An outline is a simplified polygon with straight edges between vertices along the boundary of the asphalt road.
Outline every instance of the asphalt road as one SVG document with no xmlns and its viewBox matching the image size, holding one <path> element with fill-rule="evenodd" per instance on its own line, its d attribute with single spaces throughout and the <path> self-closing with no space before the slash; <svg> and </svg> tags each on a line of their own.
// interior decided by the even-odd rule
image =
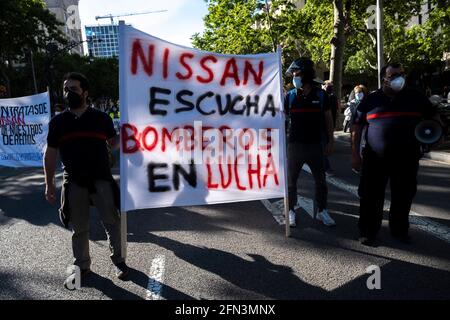
<svg viewBox="0 0 450 320">
<path fill-rule="evenodd" d="M 55 207 L 47 204 L 43 196 L 44 184 L 42 169 L 0 169 L 0 299 L 184 299 L 188 300 L 245 299 L 443 299 L 450 299 L 450 243 L 416 224 L 411 224 L 412 245 L 401 244 L 390 237 L 385 219 L 376 247 L 364 247 L 357 240 L 358 198 L 351 192 L 356 186 L 358 177 L 350 171 L 348 147 L 344 142 L 339 142 L 332 162 L 337 174 L 329 188 L 329 208 L 338 225 L 329 229 L 313 220 L 308 213 L 308 200 L 313 197 L 311 176 L 304 171 L 299 180 L 299 193 L 304 200 L 298 212 L 297 228 L 292 228 L 291 238 L 285 238 L 283 225 L 279 225 L 274 218 L 278 199 L 271 200 L 272 213 L 260 201 L 204 206 L 154 209 L 128 213 L 128 263 L 133 270 L 126 282 L 115 279 L 105 235 L 93 208 L 91 220 L 91 252 L 94 272 L 85 279 L 80 290 L 68 291 L 62 285 L 66 276 L 65 271 L 71 260 L 70 231 L 60 226 Z M 450 166 L 429 161 L 422 161 L 419 190 L 413 210 L 444 227 L 450 224 Z M 367 280 L 371 275 L 365 271 L 371 265 L 379 266 L 381 271 L 381 290 L 367 289 Z"/>
</svg>

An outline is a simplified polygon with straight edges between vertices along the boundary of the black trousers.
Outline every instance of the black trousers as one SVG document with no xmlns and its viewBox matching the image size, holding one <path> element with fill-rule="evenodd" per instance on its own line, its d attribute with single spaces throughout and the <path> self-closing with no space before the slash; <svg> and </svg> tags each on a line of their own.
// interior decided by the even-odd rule
<svg viewBox="0 0 450 320">
<path fill-rule="evenodd" d="M 328 191 L 326 183 L 326 179 L 324 165 L 324 157 L 322 144 L 306 144 L 293 142 L 289 142 L 288 147 L 288 187 L 289 209 L 293 211 L 297 201 L 297 181 L 303 166 L 306 163 L 309 167 L 315 181 L 315 203 L 318 211 L 321 211 L 327 207 L 327 195 Z"/>
<path fill-rule="evenodd" d="M 408 234 L 409 226 L 409 214 L 412 202 L 417 190 L 417 177 L 420 155 L 417 150 L 397 151 L 385 156 L 380 156 L 373 151 L 370 146 L 366 146 L 363 151 L 363 159 L 359 189 L 360 205 L 360 215 L 358 225 L 362 236 L 375 237 L 382 225 L 384 201 L 387 182 L 390 181 L 391 197 L 391 204 L 389 214 L 389 226 L 391 233 L 400 236 Z"/>
</svg>

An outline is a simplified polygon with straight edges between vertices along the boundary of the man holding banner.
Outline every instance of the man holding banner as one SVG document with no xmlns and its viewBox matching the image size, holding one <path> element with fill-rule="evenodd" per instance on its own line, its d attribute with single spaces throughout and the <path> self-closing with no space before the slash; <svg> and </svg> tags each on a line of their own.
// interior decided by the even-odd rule
<svg viewBox="0 0 450 320">
<path fill-rule="evenodd" d="M 334 128 L 330 106 L 326 92 L 317 86 L 314 81 L 315 75 L 314 65 L 312 61 L 306 58 L 302 58 L 293 62 L 287 71 L 293 78 L 294 89 L 288 92 L 285 98 L 285 110 L 289 111 L 291 121 L 289 131 L 288 145 L 289 199 L 289 221 L 291 228 L 296 226 L 294 207 L 297 202 L 297 180 L 305 162 L 309 167 L 315 180 L 315 196 L 314 217 L 327 226 L 332 226 L 336 223 L 329 215 L 326 209 L 327 203 L 327 188 L 325 175 L 324 156 L 331 154 L 334 138 L 333 134 Z"/>
<path fill-rule="evenodd" d="M 121 239 L 121 225 L 119 207 L 119 189 L 112 176 L 109 161 L 107 143 L 116 148 L 119 141 L 111 119 L 107 114 L 87 106 L 86 100 L 88 96 L 89 84 L 85 76 L 78 73 L 69 73 L 64 79 L 64 97 L 68 105 L 68 109 L 52 118 L 50 122 L 44 161 L 46 186 L 45 197 L 51 204 L 55 202 L 55 183 L 54 179 L 58 150 L 64 167 L 64 178 L 61 197 L 61 208 L 59 209 L 61 220 L 67 228 L 70 220 L 73 227 L 72 245 L 74 258 L 74 265 L 81 269 L 81 276 L 89 273 L 91 262 L 89 251 L 89 207 L 92 202 L 98 210 L 108 237 L 112 261 L 116 267 L 116 274 L 119 279 L 124 279 L 127 275 L 129 270 L 122 256 Z"/>
</svg>

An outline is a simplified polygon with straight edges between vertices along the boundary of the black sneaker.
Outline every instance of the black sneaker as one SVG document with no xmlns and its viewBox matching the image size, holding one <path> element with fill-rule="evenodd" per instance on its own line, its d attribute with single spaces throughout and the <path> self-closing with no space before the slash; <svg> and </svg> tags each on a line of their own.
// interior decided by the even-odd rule
<svg viewBox="0 0 450 320">
<path fill-rule="evenodd" d="M 118 279 L 123 280 L 128 276 L 129 272 L 129 268 L 126 264 L 125 262 L 122 262 L 116 265 L 115 266 L 116 271 L 116 275 Z"/>
<path fill-rule="evenodd" d="M 358 240 L 362 245 L 369 246 L 373 247 L 375 244 L 375 239 L 374 237 L 360 236 L 358 239 Z"/>
<path fill-rule="evenodd" d="M 411 244 L 412 242 L 411 237 L 407 234 L 399 234 L 391 233 L 394 239 L 395 239 L 400 242 L 404 244 Z"/>
</svg>

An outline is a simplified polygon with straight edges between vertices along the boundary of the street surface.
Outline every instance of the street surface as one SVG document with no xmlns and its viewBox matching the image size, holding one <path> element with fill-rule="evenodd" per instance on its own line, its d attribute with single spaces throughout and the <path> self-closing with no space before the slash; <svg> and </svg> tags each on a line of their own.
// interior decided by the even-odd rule
<svg viewBox="0 0 450 320">
<path fill-rule="evenodd" d="M 310 218 L 313 181 L 306 167 L 299 180 L 300 207 L 297 211 L 297 228 L 291 228 L 291 238 L 286 239 L 279 199 L 205 206 L 153 209 L 128 213 L 128 263 L 132 270 L 128 281 L 123 282 L 115 278 L 113 266 L 110 261 L 106 237 L 93 208 L 91 220 L 91 237 L 92 273 L 83 281 L 81 290 L 71 291 L 64 288 L 65 270 L 71 262 L 71 232 L 61 226 L 57 214 L 57 206 L 50 206 L 44 199 L 44 178 L 42 169 L 22 169 L 0 168 L 0 299 L 168 299 L 287 299 L 450 299 L 450 164 L 421 160 L 418 191 L 412 210 L 411 221 L 412 244 L 408 245 L 397 242 L 389 234 L 386 217 L 375 248 L 363 246 L 357 241 L 358 198 L 355 193 L 359 177 L 350 169 L 350 150 L 348 134 L 337 133 L 336 151 L 330 159 L 337 175 L 329 178 L 329 211 L 338 224 L 335 228 L 328 228 Z M 366 283 L 371 274 L 365 271 L 371 264 L 381 268 L 381 289 L 369 290 Z M 115 167 L 116 179 L 119 171 Z"/>
</svg>

